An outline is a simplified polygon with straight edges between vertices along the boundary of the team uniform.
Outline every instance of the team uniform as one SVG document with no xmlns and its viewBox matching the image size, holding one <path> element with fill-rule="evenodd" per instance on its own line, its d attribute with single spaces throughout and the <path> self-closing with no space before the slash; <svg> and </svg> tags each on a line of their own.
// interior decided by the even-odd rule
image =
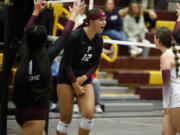
<svg viewBox="0 0 180 135">
<path fill-rule="evenodd" d="M 174 67 L 174 68 L 170 70 L 170 90 L 169 94 L 171 94 L 167 96 L 170 98 L 165 98 L 164 96 L 163 105 L 165 109 L 167 106 L 168 106 L 172 108 L 175 108 L 180 107 L 180 97 L 179 99 L 180 95 L 180 90 L 179 92 L 180 86 L 180 80 L 179 76 L 180 78 L 180 72 L 178 78 L 176 76 L 176 67 Z M 170 54 L 174 55 L 174 52 L 173 54 L 172 49 L 168 49 L 166 52 L 166 53 L 170 53 Z"/>
<path fill-rule="evenodd" d="M 173 109 L 174 108 L 180 107 L 180 98 L 179 100 L 180 94 L 180 90 L 179 92 L 180 86 L 180 72 L 179 74 L 177 79 L 176 76 L 176 71 L 174 67 L 171 71 L 171 77 L 170 75 L 171 85 L 170 105 Z M 176 37 L 176 34 L 175 33 L 180 31 L 180 21 L 177 21 L 173 32 L 174 33 L 173 36 L 176 40 L 180 40 L 180 37 L 178 37 L 179 33 Z M 169 51 L 169 53 L 174 53 L 171 51 L 173 50 Z M 180 57 L 179 53 L 178 56 Z M 180 71 L 180 69 L 178 70 Z M 180 64 L 180 61 L 179 62 Z"/>
<path fill-rule="evenodd" d="M 33 50 L 33 51 L 27 46 L 25 42 L 24 41 L 21 48 L 20 46 L 20 50 L 18 54 L 18 59 L 19 61 L 18 66 L 15 77 L 13 99 L 14 104 L 15 102 L 16 108 L 16 119 L 19 124 L 22 125 L 27 121 L 32 120 L 45 120 L 48 111 L 49 105 L 48 95 L 50 90 L 52 87 L 52 81 L 51 64 L 53 60 L 63 48 L 64 43 L 65 41 L 72 29 L 72 27 L 67 27 L 69 28 L 66 27 L 64 31 L 64 36 L 58 38 L 54 45 L 51 45 L 49 48 L 43 47 L 41 49 Z M 37 17 L 32 15 L 29 21 L 26 26 L 26 29 L 30 27 L 34 24 Z M 70 24 L 71 25 L 75 23 L 71 21 L 70 21 L 69 20 L 67 26 Z"/>
<path fill-rule="evenodd" d="M 69 126 L 72 118 L 72 114 L 74 98 L 74 94 L 73 87 L 76 87 L 75 90 L 79 90 L 76 96 L 82 96 L 78 98 L 78 102 L 81 109 L 82 116 L 79 128 L 79 134 L 84 134 L 88 135 L 93 126 L 94 122 L 93 116 L 94 114 L 94 94 L 93 87 L 91 83 L 91 76 L 96 70 L 99 64 L 101 54 L 103 45 L 103 40 L 100 34 L 97 33 L 102 33 L 104 27 L 106 23 L 105 18 L 105 14 L 103 10 L 99 9 L 93 9 L 87 12 L 87 18 L 84 23 L 71 33 L 64 48 L 64 52 L 62 58 L 59 70 L 58 79 L 58 95 L 60 107 L 61 107 L 60 112 L 60 119 L 56 129 L 56 134 L 68 134 Z M 79 80 L 76 80 L 79 76 L 81 81 L 82 81 L 87 77 L 86 81 L 82 83 L 83 87 L 78 86 Z M 90 40 L 88 36 L 93 36 Z"/>
<path fill-rule="evenodd" d="M 103 40 L 100 34 L 96 34 L 94 38 L 90 41 L 87 36 L 83 28 L 78 28 L 72 32 L 70 37 L 65 47 L 63 56 L 62 57 L 61 65 L 59 70 L 58 81 L 60 83 L 71 84 L 76 81 L 76 77 L 81 76 L 85 74 L 87 77 L 88 79 L 82 85 L 87 84 L 91 82 L 91 75 L 95 72 L 97 68 L 99 63 L 102 50 L 103 42 Z"/>
<path fill-rule="evenodd" d="M 163 98 L 163 108 L 165 109 L 165 113 L 163 125 L 163 132 L 166 133 L 166 132 L 171 133 L 171 132 L 176 133 L 176 132 L 180 133 L 180 126 L 179 128 L 180 123 L 179 119 L 180 119 L 179 115 L 180 113 L 180 98 L 179 100 L 180 94 L 180 90 L 179 92 L 180 86 L 180 73 L 177 74 L 177 65 L 170 70 L 162 70 L 163 80 L 162 92 Z M 173 56 L 176 57 L 172 50 L 173 49 L 169 49 L 164 53 L 169 54 Z M 178 68 L 180 69 L 179 65 Z M 169 128 L 170 126 L 170 130 Z M 169 110 L 166 110 L 167 109 Z"/>
</svg>

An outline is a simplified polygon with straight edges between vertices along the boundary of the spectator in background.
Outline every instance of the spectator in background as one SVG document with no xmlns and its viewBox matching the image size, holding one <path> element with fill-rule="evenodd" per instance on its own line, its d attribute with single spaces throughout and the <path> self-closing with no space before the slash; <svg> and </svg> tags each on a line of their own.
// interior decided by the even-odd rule
<svg viewBox="0 0 180 135">
<path fill-rule="evenodd" d="M 97 77 L 96 79 L 96 74 L 95 72 L 92 76 L 92 84 L 94 88 L 95 98 L 95 112 L 98 113 L 102 113 L 103 111 L 101 107 L 101 99 L 100 95 L 101 91 L 101 86 L 100 81 Z"/>
<path fill-rule="evenodd" d="M 105 11 L 107 19 L 107 25 L 106 23 L 105 29 L 103 33 L 103 35 L 106 35 L 110 37 L 111 39 L 123 41 L 129 41 L 127 37 L 125 32 L 121 29 L 123 29 L 123 22 L 120 15 L 118 14 L 116 10 L 114 10 L 115 8 L 114 0 L 106 0 L 105 5 Z M 124 48 L 129 52 L 131 56 L 135 56 L 141 53 L 142 51 L 142 49 L 141 48 L 133 47 L 130 48 L 129 46 L 120 46 Z"/>
<path fill-rule="evenodd" d="M 138 42 L 149 43 L 149 41 L 145 39 L 145 34 L 147 31 L 146 26 L 145 28 L 144 18 L 142 14 L 142 10 L 139 4 L 140 3 L 133 1 L 135 2 L 131 2 L 129 6 L 129 11 L 127 15 L 125 16 L 123 24 L 125 25 L 123 25 L 124 31 L 125 31 L 127 35 L 129 40 L 131 41 Z M 144 48 L 143 53 L 143 57 L 147 57 L 149 52 L 149 48 Z"/>
<path fill-rule="evenodd" d="M 147 27 L 148 27 L 149 31 L 153 33 L 155 32 L 155 27 L 157 16 L 157 15 L 154 10 L 154 0 L 141 0 L 141 4 L 143 9 L 143 13 L 145 21 L 145 23 L 149 23 Z"/>
<path fill-rule="evenodd" d="M 95 98 L 95 112 L 98 113 L 102 113 L 103 111 L 101 107 L 101 99 L 100 95 L 101 91 L 101 87 L 100 80 L 95 76 L 97 76 L 97 72 L 96 72 L 91 76 L 92 80 L 92 84 L 94 88 Z M 102 52 L 106 54 L 107 55 L 111 55 L 113 52 L 114 51 L 103 48 Z"/>
<path fill-rule="evenodd" d="M 121 0 L 117 8 L 116 9 L 121 16 L 121 17 L 125 17 L 128 13 L 129 8 L 128 7 L 130 3 L 134 1 L 138 2 L 142 4 L 143 13 L 144 19 L 146 23 L 149 23 L 148 28 L 150 32 L 154 32 L 155 25 L 157 16 L 154 10 L 154 0 Z"/>
<path fill-rule="evenodd" d="M 119 4 L 118 4 L 116 9 L 119 14 L 121 17 L 125 17 L 128 13 L 129 7 L 128 9 L 129 4 L 133 1 L 136 1 L 134 0 L 120 0 Z M 138 2 L 140 2 L 140 0 L 135 0 Z"/>
<path fill-rule="evenodd" d="M 52 74 L 53 86 L 52 90 L 50 92 L 50 109 L 49 107 L 50 111 L 55 111 L 57 107 L 57 103 L 58 99 L 57 94 L 57 78 L 59 70 L 59 67 L 60 63 L 57 57 L 53 60 L 53 61 L 51 65 Z"/>
</svg>

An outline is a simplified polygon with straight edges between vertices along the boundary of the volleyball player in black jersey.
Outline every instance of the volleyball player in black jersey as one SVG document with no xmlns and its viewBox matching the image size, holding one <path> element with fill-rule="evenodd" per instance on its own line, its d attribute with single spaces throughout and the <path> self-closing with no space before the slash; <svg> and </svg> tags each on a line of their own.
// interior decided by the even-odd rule
<svg viewBox="0 0 180 135">
<path fill-rule="evenodd" d="M 71 121 L 72 117 L 73 106 L 74 100 L 74 96 L 76 96 L 80 107 L 82 117 L 79 129 L 78 135 L 88 135 L 90 130 L 91 130 L 94 122 L 93 120 L 94 110 L 94 92 L 93 87 L 91 83 L 91 76 L 96 70 L 98 66 L 103 45 L 103 40 L 100 34 L 103 30 L 106 24 L 106 18 L 105 14 L 103 10 L 96 8 L 98 9 L 93 9 L 88 11 L 86 19 L 84 23 L 84 27 L 79 28 L 73 31 L 65 47 L 62 59 L 58 77 L 58 96 L 60 108 L 60 120 L 57 126 L 56 135 L 67 135 L 69 125 Z"/>
<path fill-rule="evenodd" d="M 22 135 L 45 135 L 44 129 L 45 125 L 46 115 L 48 111 L 48 95 L 52 85 L 52 81 L 51 64 L 53 60 L 63 48 L 65 44 L 64 43 L 67 38 L 70 34 L 73 28 L 71 27 L 74 22 L 76 16 L 83 5 L 81 5 L 81 2 L 74 4 L 69 20 L 63 32 L 62 36 L 59 37 L 55 43 L 55 44 L 47 48 L 46 49 L 45 44 L 47 37 L 46 29 L 42 26 L 38 25 L 34 25 L 36 19 L 40 12 L 45 8 L 46 4 L 42 4 L 43 0 L 34 0 L 34 11 L 25 28 L 25 35 L 23 39 L 23 43 L 21 49 L 19 57 L 19 61 L 17 71 L 15 77 L 14 84 L 13 101 L 16 106 L 16 119 L 17 123 L 21 126 L 22 130 Z"/>
</svg>

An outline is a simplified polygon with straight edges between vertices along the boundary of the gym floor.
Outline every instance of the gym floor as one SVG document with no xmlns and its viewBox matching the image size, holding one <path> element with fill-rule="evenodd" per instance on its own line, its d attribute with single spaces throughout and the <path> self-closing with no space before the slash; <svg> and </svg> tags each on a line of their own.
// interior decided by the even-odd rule
<svg viewBox="0 0 180 135">
<path fill-rule="evenodd" d="M 95 114 L 95 124 L 90 134 L 91 135 L 161 135 L 162 123 L 163 117 L 160 110 L 154 110 L 156 111 L 148 112 L 111 112 L 100 114 Z M 7 128 L 8 135 L 20 135 L 21 131 L 15 120 L 14 116 L 8 116 Z M 58 122 L 59 118 L 59 113 L 57 113 L 51 112 L 49 116 L 49 122 L 48 135 L 56 135 L 56 126 Z M 78 127 L 80 122 L 80 118 L 81 118 L 80 114 L 73 114 L 73 118 L 70 126 L 69 133 L 68 135 L 77 135 L 78 131 Z"/>
</svg>

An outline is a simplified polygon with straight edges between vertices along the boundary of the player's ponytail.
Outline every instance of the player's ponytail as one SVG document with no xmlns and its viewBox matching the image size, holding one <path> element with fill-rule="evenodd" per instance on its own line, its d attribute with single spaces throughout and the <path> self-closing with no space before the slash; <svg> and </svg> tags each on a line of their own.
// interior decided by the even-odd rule
<svg viewBox="0 0 180 135">
<path fill-rule="evenodd" d="M 180 58 L 179 55 L 178 51 L 175 46 L 176 45 L 175 41 L 172 41 L 171 43 L 173 54 L 174 52 L 175 57 L 175 61 L 176 73 L 176 78 L 180 77 L 179 76 L 178 73 L 179 75 L 179 68 L 180 64 L 179 59 Z"/>
</svg>

